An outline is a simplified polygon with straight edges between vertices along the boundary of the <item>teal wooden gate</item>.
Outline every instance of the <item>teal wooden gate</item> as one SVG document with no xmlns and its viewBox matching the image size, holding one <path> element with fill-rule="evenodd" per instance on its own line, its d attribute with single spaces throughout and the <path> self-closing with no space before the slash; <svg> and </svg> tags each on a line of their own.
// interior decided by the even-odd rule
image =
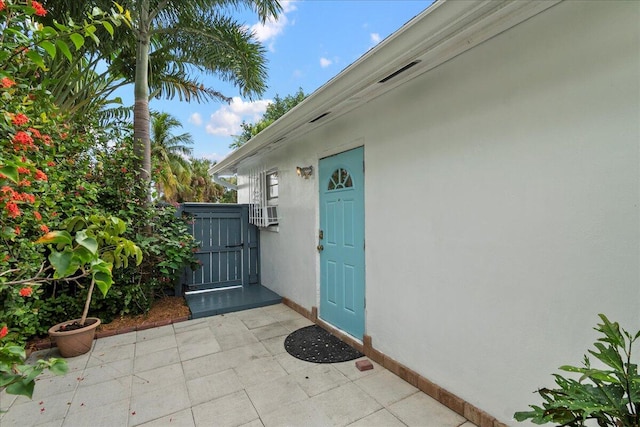
<svg viewBox="0 0 640 427">
<path fill-rule="evenodd" d="M 185 294 L 226 289 L 232 289 L 259 283 L 259 229 L 248 222 L 248 205 L 211 204 L 199 203 L 185 203 L 180 206 L 178 214 L 188 216 L 191 220 L 191 230 L 194 238 L 201 243 L 195 255 L 201 264 L 201 268 L 194 271 L 189 268 L 185 269 L 177 294 Z"/>
</svg>

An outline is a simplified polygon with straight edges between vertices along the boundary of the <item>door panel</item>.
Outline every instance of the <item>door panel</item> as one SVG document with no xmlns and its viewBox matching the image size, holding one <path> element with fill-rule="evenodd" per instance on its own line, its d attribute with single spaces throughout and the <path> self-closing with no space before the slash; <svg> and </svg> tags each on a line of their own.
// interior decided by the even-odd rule
<svg viewBox="0 0 640 427">
<path fill-rule="evenodd" d="M 320 289 L 321 293 L 320 310 L 320 318 L 359 339 L 364 335 L 364 198 L 363 147 L 320 160 L 319 167 L 320 215 L 320 226 L 322 238 L 319 242 L 324 247 L 320 251 Z"/>
</svg>

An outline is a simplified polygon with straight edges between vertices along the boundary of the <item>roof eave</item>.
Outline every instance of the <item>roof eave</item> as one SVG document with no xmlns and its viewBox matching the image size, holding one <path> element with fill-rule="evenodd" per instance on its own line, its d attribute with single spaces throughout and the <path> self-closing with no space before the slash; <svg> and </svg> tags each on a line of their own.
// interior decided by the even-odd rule
<svg viewBox="0 0 640 427">
<path fill-rule="evenodd" d="M 562 0 L 535 1 L 514 1 L 476 0 L 463 2 L 447 0 L 440 0 L 433 4 L 314 92 L 294 108 L 210 169 L 210 174 L 221 175 L 235 174 L 241 162 L 259 153 L 272 150 L 293 142 L 295 138 L 329 122 L 335 118 L 419 75 L 432 69 L 467 50 L 556 4 Z M 406 67 L 413 62 L 417 63 L 400 74 L 381 83 L 387 77 Z M 326 113 L 331 113 L 324 117 L 316 119 Z"/>
</svg>

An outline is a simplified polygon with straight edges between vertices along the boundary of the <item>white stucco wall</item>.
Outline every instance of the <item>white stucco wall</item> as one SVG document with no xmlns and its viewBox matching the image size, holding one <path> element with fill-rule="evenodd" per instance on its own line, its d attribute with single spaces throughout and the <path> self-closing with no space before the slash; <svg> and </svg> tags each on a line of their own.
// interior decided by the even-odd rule
<svg viewBox="0 0 640 427">
<path fill-rule="evenodd" d="M 296 142 L 259 160 L 280 170 L 280 231 L 262 233 L 262 283 L 307 308 L 318 304 L 317 226 L 317 176 L 307 181 L 295 176 L 295 165 L 313 165 L 315 172 L 319 158 L 360 145 L 365 145 L 366 179 L 366 333 L 372 337 L 374 347 L 508 424 L 514 412 L 538 400 L 532 393 L 537 387 L 553 385 L 551 375 L 559 365 L 579 362 L 594 340 L 598 313 L 603 313 L 632 330 L 640 329 L 640 117 L 640 2 L 564 2 L 504 33 Z M 247 201 L 241 189 L 240 201 Z"/>
</svg>

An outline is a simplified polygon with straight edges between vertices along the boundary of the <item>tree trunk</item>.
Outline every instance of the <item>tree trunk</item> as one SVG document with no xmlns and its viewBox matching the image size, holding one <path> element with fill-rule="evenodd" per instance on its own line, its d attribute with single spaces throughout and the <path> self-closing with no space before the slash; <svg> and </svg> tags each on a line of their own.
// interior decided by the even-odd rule
<svg viewBox="0 0 640 427">
<path fill-rule="evenodd" d="M 95 284 L 95 280 L 92 275 L 92 277 L 85 304 L 80 322 L 80 325 L 83 326 L 85 325 L 89 310 L 93 292 Z"/>
<path fill-rule="evenodd" d="M 134 153 L 138 157 L 140 164 L 140 176 L 144 184 L 147 191 L 147 201 L 150 202 L 151 198 L 150 184 L 151 180 L 150 117 L 149 106 L 149 97 L 148 76 L 149 54 L 150 41 L 149 4 L 147 0 L 142 0 L 140 8 L 140 13 L 138 25 L 135 79 L 134 86 Z"/>
</svg>

